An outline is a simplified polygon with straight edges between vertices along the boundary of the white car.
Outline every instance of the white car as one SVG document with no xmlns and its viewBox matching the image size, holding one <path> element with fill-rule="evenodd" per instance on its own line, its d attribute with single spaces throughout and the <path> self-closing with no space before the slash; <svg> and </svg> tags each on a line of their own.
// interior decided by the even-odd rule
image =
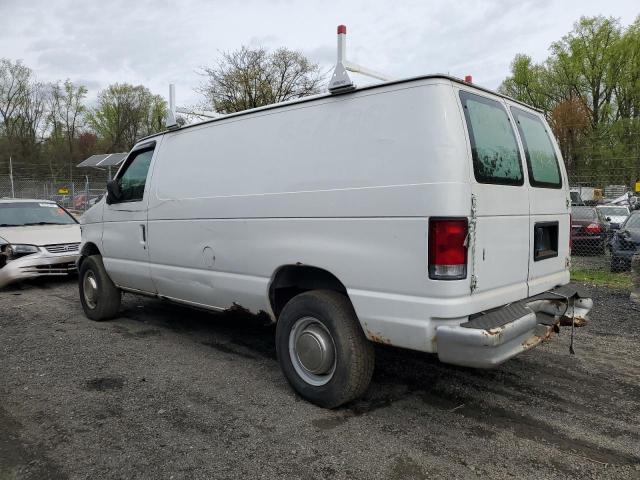
<svg viewBox="0 0 640 480">
<path fill-rule="evenodd" d="M 55 202 L 44 200 L 0 199 L 0 289 L 10 283 L 24 279 L 43 276 L 64 275 L 75 272 L 80 242 L 80 229 L 78 223 L 73 216 Z"/>
<path fill-rule="evenodd" d="M 623 205 L 600 205 L 596 207 L 610 223 L 613 229 L 618 229 L 625 221 L 630 214 L 630 211 L 628 207 Z"/>
<path fill-rule="evenodd" d="M 521 103 L 452 77 L 434 75 L 367 86 L 338 94 L 321 95 L 250 110 L 154 135 L 138 142 L 107 189 L 107 196 L 84 214 L 79 265 L 80 297 L 86 315 L 94 321 L 117 317 L 121 291 L 134 292 L 216 311 L 241 306 L 253 312 L 266 312 L 277 323 L 275 344 L 281 367 L 288 381 L 303 397 L 325 407 L 335 407 L 357 397 L 368 387 L 374 363 L 372 341 L 437 354 L 443 362 L 481 368 L 493 367 L 551 337 L 563 315 L 584 317 L 593 302 L 569 284 L 570 208 L 569 184 L 561 154 L 543 114 Z"/>
</svg>

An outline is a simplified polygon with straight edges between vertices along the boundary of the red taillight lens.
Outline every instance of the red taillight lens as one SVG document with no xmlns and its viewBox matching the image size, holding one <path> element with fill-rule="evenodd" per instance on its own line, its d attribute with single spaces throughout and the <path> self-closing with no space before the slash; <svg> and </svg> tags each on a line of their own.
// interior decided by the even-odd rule
<svg viewBox="0 0 640 480">
<path fill-rule="evenodd" d="M 429 277 L 433 279 L 444 279 L 453 280 L 466 278 L 467 248 L 465 244 L 468 231 L 468 223 L 466 218 L 464 219 L 431 219 L 429 225 Z"/>
<path fill-rule="evenodd" d="M 592 223 L 588 225 L 585 230 L 590 234 L 597 234 L 602 232 L 601 227 L 600 225 L 595 223 Z"/>
</svg>

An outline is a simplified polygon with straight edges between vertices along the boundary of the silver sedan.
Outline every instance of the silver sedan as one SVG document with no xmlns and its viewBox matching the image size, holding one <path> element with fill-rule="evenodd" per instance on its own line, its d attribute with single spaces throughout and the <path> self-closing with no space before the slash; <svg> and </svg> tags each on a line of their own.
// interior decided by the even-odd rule
<svg viewBox="0 0 640 480">
<path fill-rule="evenodd" d="M 12 282 L 34 277 L 64 275 L 75 272 L 80 240 L 80 229 L 77 221 L 71 214 L 54 202 L 45 200 L 0 199 L 0 289 Z"/>
</svg>

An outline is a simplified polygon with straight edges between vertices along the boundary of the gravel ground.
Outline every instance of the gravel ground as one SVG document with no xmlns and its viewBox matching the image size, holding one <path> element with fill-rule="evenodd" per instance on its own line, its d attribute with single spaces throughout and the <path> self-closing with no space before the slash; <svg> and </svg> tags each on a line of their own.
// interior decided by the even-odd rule
<svg viewBox="0 0 640 480">
<path fill-rule="evenodd" d="M 569 329 L 564 328 L 560 336 L 490 372 L 442 365 L 433 356 L 390 348 L 378 348 L 373 384 L 363 399 L 335 411 L 322 410 L 298 398 L 287 385 L 275 360 L 274 328 L 262 319 L 235 314 L 211 314 L 126 294 L 120 319 L 96 324 L 83 317 L 74 280 L 23 284 L 0 293 L 0 479 L 95 478 L 205 479 L 214 478 L 363 478 L 413 479 L 440 478 L 640 478 L 640 312 L 629 303 L 627 292 L 589 287 L 596 303 L 589 325 L 576 331 L 575 356 L 568 353 Z"/>
</svg>

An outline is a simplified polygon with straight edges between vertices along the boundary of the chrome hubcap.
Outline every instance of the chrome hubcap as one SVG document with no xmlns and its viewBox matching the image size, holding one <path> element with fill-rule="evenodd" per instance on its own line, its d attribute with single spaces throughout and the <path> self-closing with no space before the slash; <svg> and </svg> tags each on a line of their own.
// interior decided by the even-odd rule
<svg viewBox="0 0 640 480">
<path fill-rule="evenodd" d="M 93 309 L 97 306 L 98 290 L 97 282 L 92 271 L 87 271 L 84 277 L 83 282 L 83 290 L 85 302 L 89 308 Z"/>
<path fill-rule="evenodd" d="M 295 370 L 304 381 L 315 386 L 324 385 L 330 381 L 335 371 L 335 346 L 332 338 L 326 327 L 319 321 L 312 317 L 304 317 L 296 321 L 291 331 L 289 338 L 289 351 L 291 360 Z"/>
</svg>

